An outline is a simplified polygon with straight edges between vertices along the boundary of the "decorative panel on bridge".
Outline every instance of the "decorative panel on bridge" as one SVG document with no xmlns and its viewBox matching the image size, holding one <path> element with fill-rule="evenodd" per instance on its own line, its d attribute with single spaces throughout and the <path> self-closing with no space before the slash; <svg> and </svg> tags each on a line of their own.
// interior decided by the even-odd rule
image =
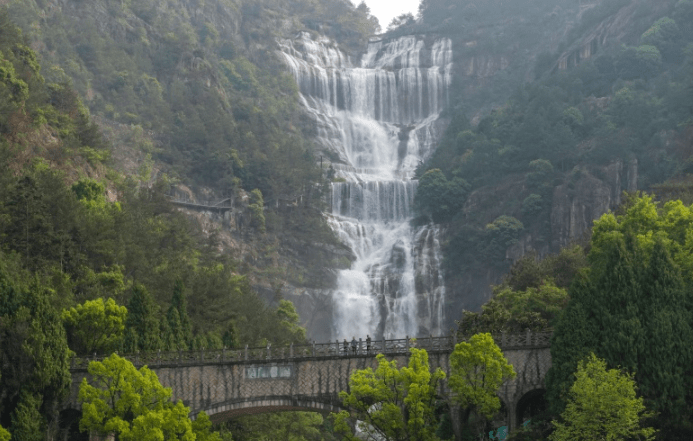
<svg viewBox="0 0 693 441">
<path fill-rule="evenodd" d="M 326 413 L 338 411 L 340 407 L 339 392 L 348 389 L 348 381 L 353 370 L 377 367 L 375 355 L 381 353 L 398 362 L 398 366 L 407 365 L 410 346 L 428 350 L 431 369 L 440 367 L 449 375 L 449 356 L 457 342 L 451 337 L 428 337 L 414 340 L 407 339 L 374 341 L 369 350 L 363 341 L 359 341 L 355 348 L 336 342 L 277 348 L 248 348 L 237 350 L 226 350 L 150 353 L 124 356 L 138 367 L 145 365 L 155 371 L 164 386 L 172 388 L 174 401 L 180 399 L 191 409 L 193 415 L 204 410 L 214 422 L 219 422 L 239 415 L 281 410 L 311 410 Z M 527 333 L 519 335 L 500 335 L 493 337 L 517 372 L 517 378 L 504 384 L 499 394 L 509 412 L 509 425 L 515 428 L 517 415 L 514 410 L 524 395 L 534 390 L 543 389 L 544 378 L 551 364 L 549 348 L 550 333 Z M 69 405 L 77 407 L 77 390 L 90 361 L 101 360 L 105 357 L 73 358 L 72 370 L 73 384 Z M 439 393 L 447 395 L 444 382 Z"/>
</svg>

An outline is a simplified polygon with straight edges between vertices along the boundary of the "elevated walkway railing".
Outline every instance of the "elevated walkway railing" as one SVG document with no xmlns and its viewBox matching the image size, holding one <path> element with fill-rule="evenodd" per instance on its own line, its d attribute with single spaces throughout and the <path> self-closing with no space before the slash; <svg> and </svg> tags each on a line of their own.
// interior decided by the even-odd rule
<svg viewBox="0 0 693 441">
<path fill-rule="evenodd" d="M 169 197 L 170 202 L 177 205 L 185 206 L 195 208 L 200 208 L 212 210 L 229 210 L 233 208 L 230 197 L 228 198 L 217 200 L 205 200 L 195 201 L 188 199 L 184 199 Z"/>
<path fill-rule="evenodd" d="M 434 337 L 382 340 L 372 340 L 370 346 L 362 339 L 358 340 L 356 346 L 352 346 L 350 341 L 346 343 L 337 341 L 325 343 L 315 343 L 304 345 L 293 345 L 277 347 L 272 346 L 236 349 L 226 349 L 182 351 L 163 351 L 128 354 L 122 356 L 137 366 L 147 365 L 151 367 L 164 366 L 180 366 L 225 363 L 266 362 L 271 361 L 278 362 L 312 358 L 329 358 L 333 357 L 344 358 L 358 356 L 374 356 L 381 353 L 388 356 L 408 354 L 412 347 L 425 349 L 429 352 L 451 352 L 458 342 L 455 336 Z M 550 347 L 551 332 L 528 332 L 519 334 L 499 334 L 493 335 L 496 344 L 503 350 L 540 348 Z M 71 370 L 79 371 L 86 370 L 90 361 L 101 361 L 110 355 L 96 355 L 92 357 L 74 357 L 71 362 Z"/>
</svg>

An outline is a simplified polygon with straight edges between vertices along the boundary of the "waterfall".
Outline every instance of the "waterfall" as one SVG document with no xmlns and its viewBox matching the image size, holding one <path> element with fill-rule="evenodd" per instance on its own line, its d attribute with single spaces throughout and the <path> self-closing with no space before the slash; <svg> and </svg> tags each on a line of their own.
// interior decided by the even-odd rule
<svg viewBox="0 0 693 441">
<path fill-rule="evenodd" d="M 280 53 L 299 85 L 301 103 L 315 122 L 320 146 L 333 157 L 332 165 L 340 182 L 332 183 L 330 223 L 342 241 L 352 249 L 357 258 L 351 268 L 340 272 L 333 296 L 334 309 L 333 338 L 341 339 L 368 333 L 375 338 L 394 338 L 443 333 L 445 324 L 445 292 L 440 265 L 439 231 L 435 225 L 412 228 L 413 200 L 417 183 L 413 178 L 416 166 L 431 154 L 442 128 L 439 114 L 448 104 L 452 64 L 452 48 L 450 39 L 439 39 L 430 44 L 421 36 L 408 36 L 386 41 L 371 41 L 358 66 L 329 39 L 302 32 L 295 39 L 279 40 Z"/>
</svg>

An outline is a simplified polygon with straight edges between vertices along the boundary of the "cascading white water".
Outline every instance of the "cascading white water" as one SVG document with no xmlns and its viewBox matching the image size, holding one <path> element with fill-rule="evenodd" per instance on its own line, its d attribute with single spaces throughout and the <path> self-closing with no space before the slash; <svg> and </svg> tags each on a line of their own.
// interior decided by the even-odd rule
<svg viewBox="0 0 693 441">
<path fill-rule="evenodd" d="M 309 33 L 303 31 L 294 40 L 280 40 L 281 53 L 299 85 L 301 102 L 316 123 L 319 142 L 340 159 L 332 162 L 337 174 L 344 182 L 333 182 L 330 223 L 343 241 L 349 245 L 357 257 L 351 269 L 340 272 L 334 296 L 335 311 L 333 337 L 340 339 L 367 333 L 376 338 L 439 334 L 443 331 L 445 290 L 440 269 L 440 248 L 437 226 L 427 226 L 414 229 L 410 226 L 416 181 L 412 179 L 416 166 L 431 153 L 440 132 L 439 114 L 447 104 L 452 64 L 452 50 L 450 39 L 438 39 L 428 46 L 423 37 L 409 36 L 387 41 L 372 41 L 358 68 L 327 37 L 313 39 Z"/>
</svg>

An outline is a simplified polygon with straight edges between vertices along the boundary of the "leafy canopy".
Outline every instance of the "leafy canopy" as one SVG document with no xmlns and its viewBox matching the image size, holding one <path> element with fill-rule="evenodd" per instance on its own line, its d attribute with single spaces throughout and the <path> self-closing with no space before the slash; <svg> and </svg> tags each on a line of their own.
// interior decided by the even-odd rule
<svg viewBox="0 0 693 441">
<path fill-rule="evenodd" d="M 523 291 L 515 291 L 507 285 L 494 289 L 494 297 L 483 306 L 480 313 L 463 310 L 463 319 L 458 322 L 458 333 L 469 335 L 480 332 L 498 333 L 503 332 L 520 332 L 528 330 L 539 331 L 549 328 L 565 306 L 568 300 L 567 290 L 556 286 L 551 280 L 537 288 L 530 287 Z"/>
<path fill-rule="evenodd" d="M 690 421 L 693 396 L 685 385 L 693 381 L 689 367 L 693 360 L 690 343 L 693 339 L 693 304 L 691 296 L 691 247 L 693 236 L 692 210 L 678 201 L 669 202 L 660 207 L 648 196 L 635 195 L 618 214 L 608 213 L 595 222 L 588 259 L 589 267 L 578 276 L 569 290 L 570 300 L 556 324 L 551 350 L 553 365 L 546 378 L 549 403 L 554 412 L 561 412 L 567 400 L 578 362 L 591 352 L 604 359 L 609 366 L 619 366 L 632 372 L 648 408 L 659 413 L 658 426 L 664 430 Z"/>
<path fill-rule="evenodd" d="M 552 441 L 587 441 L 598 440 L 613 441 L 630 439 L 649 440 L 654 438 L 655 429 L 640 427 L 641 420 L 653 415 L 645 411 L 642 397 L 636 397 L 636 386 L 633 376 L 615 369 L 607 370 L 605 361 L 598 358 L 591 353 L 588 358 L 580 362 L 575 377 L 575 382 L 570 390 L 568 403 L 560 421 L 553 421 L 556 430 L 548 437 Z"/>
<path fill-rule="evenodd" d="M 341 403 L 352 412 L 342 411 L 335 418 L 335 430 L 344 435 L 345 439 L 353 441 L 358 440 L 364 434 L 370 439 L 379 439 L 391 441 L 436 441 L 435 399 L 438 383 L 445 378 L 445 374 L 439 367 L 431 374 L 427 353 L 424 349 L 411 348 L 408 366 L 398 369 L 396 361 L 388 361 L 382 353 L 377 355 L 378 366 L 375 371 L 371 368 L 353 371 L 349 383 L 349 392 L 340 392 Z M 349 422 L 355 423 L 362 435 L 355 435 Z"/>
<path fill-rule="evenodd" d="M 11 434 L 5 429 L 0 426 L 0 441 L 10 441 L 11 439 Z"/>
<path fill-rule="evenodd" d="M 203 413 L 197 418 L 201 421 L 192 422 L 188 417 L 190 410 L 180 400 L 175 404 L 171 402 L 171 389 L 163 387 L 158 380 L 156 374 L 145 366 L 138 370 L 127 360 L 114 354 L 102 362 L 91 362 L 88 369 L 90 380 L 83 378 L 79 391 L 79 400 L 82 404 L 82 417 L 79 428 L 83 431 L 95 431 L 101 434 L 115 433 L 121 441 L 161 441 L 166 440 L 197 441 L 220 441 L 219 435 L 209 432 L 210 422 Z"/>
<path fill-rule="evenodd" d="M 101 298 L 83 303 L 62 312 L 62 319 L 68 333 L 68 339 L 72 350 L 79 354 L 105 353 L 110 352 L 118 348 L 123 336 L 127 314 L 127 308 L 119 305 L 111 298 L 105 301 Z"/>
<path fill-rule="evenodd" d="M 498 390 L 504 382 L 515 377 L 516 373 L 492 338 L 491 334 L 485 333 L 472 336 L 468 342 L 458 343 L 450 357 L 451 374 L 449 381 L 449 386 L 453 396 L 453 400 L 463 408 L 470 409 L 476 414 L 491 419 L 500 409 L 500 400 L 497 395 Z"/>
</svg>

